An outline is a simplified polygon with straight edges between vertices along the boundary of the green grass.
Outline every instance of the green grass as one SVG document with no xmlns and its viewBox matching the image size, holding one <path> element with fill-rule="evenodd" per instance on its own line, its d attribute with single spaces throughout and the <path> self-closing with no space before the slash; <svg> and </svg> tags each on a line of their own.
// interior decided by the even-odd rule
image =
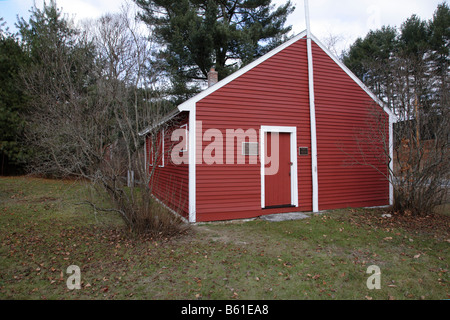
<svg viewBox="0 0 450 320">
<path fill-rule="evenodd" d="M 247 299 L 254 300 L 275 299 L 292 300 L 317 299 L 449 299 L 449 231 L 448 206 L 440 216 L 422 220 L 381 219 L 381 209 L 338 210 L 327 212 L 304 220 L 275 223 L 258 220 L 244 222 L 199 224 L 188 235 L 175 239 L 140 239 L 128 233 L 119 217 L 113 214 L 94 214 L 91 208 L 76 204 L 92 195 L 83 183 L 20 177 L 16 178 L 0 178 L 0 299 Z M 67 288 L 66 282 L 69 276 L 66 271 L 71 264 L 81 268 L 81 289 L 72 291 Z M 369 290 L 366 285 L 369 275 L 365 272 L 371 264 L 381 268 L 381 290 Z"/>
</svg>

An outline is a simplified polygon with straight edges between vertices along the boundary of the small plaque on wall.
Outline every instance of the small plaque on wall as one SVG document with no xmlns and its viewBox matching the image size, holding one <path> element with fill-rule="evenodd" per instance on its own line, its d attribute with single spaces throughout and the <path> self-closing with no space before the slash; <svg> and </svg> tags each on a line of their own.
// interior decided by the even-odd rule
<svg viewBox="0 0 450 320">
<path fill-rule="evenodd" d="M 299 155 L 302 156 L 307 156 L 308 154 L 308 147 L 300 147 L 299 150 Z"/>
</svg>

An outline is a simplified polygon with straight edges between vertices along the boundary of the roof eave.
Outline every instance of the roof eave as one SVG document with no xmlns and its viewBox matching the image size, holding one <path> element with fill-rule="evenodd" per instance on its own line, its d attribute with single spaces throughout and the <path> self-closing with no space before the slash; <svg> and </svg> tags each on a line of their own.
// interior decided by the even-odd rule
<svg viewBox="0 0 450 320">
<path fill-rule="evenodd" d="M 148 127 L 142 131 L 137 134 L 140 136 L 144 136 L 146 135 L 154 129 L 160 126 L 169 121 L 175 117 L 182 112 L 178 108 L 176 109 L 175 109 L 170 113 L 163 118 L 157 123 L 153 125 Z"/>
</svg>

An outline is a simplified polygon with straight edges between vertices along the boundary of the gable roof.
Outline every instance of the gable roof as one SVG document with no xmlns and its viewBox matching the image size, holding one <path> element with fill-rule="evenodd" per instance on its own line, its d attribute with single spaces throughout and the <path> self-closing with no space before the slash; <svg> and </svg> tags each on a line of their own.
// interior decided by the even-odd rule
<svg viewBox="0 0 450 320">
<path fill-rule="evenodd" d="M 227 77 L 181 104 L 177 107 L 180 112 L 185 111 L 192 111 L 196 103 L 229 83 L 265 61 L 299 40 L 306 37 L 307 32 L 303 31 L 286 42 L 249 64 Z M 353 81 L 359 85 L 376 103 L 383 108 L 386 113 L 396 119 L 396 117 L 390 109 L 372 92 L 362 82 L 359 78 L 355 75 L 333 54 L 313 35 L 311 35 L 311 39 L 346 73 L 351 77 Z"/>
<path fill-rule="evenodd" d="M 164 116 L 159 122 L 148 127 L 142 131 L 137 134 L 140 136 L 144 136 L 151 132 L 154 129 L 166 123 L 174 118 L 181 113 L 178 108 L 176 108 L 169 113 Z"/>
<path fill-rule="evenodd" d="M 271 51 L 245 66 L 229 76 L 220 81 L 179 105 L 176 109 L 164 118 L 159 125 L 171 119 L 181 112 L 194 110 L 196 103 L 229 83 L 262 63 L 296 42 L 306 37 L 307 33 L 305 30 Z M 351 70 L 322 44 L 315 36 L 311 34 L 311 39 L 357 84 L 390 116 L 397 122 L 397 118 L 393 112 L 354 74 Z M 157 126 L 153 126 L 152 128 L 148 128 L 141 132 L 140 135 L 145 135 L 153 128 Z"/>
</svg>

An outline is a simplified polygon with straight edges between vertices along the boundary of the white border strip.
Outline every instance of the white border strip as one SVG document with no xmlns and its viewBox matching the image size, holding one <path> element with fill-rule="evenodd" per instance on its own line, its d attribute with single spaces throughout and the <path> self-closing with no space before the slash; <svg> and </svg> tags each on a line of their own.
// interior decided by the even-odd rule
<svg viewBox="0 0 450 320">
<path fill-rule="evenodd" d="M 188 220 L 185 218 L 180 214 L 171 208 L 158 198 L 154 195 L 152 194 L 151 196 L 157 203 L 161 205 L 174 215 L 180 218 L 183 222 L 188 223 Z"/>
<path fill-rule="evenodd" d="M 389 203 L 391 206 L 394 205 L 394 189 L 393 182 L 394 178 L 393 174 L 394 166 L 394 139 L 393 134 L 394 136 L 393 129 L 394 117 L 390 115 L 389 118 L 389 158 L 390 156 L 389 171 L 391 172 L 388 172 L 389 176 Z"/>
<path fill-rule="evenodd" d="M 312 165 L 311 163 L 312 179 L 312 202 L 313 212 L 318 212 L 319 210 L 318 168 L 317 149 L 317 138 L 316 123 L 315 102 L 314 79 L 313 63 L 312 44 L 310 29 L 309 4 L 307 0 L 305 0 L 305 11 L 307 31 L 307 49 L 308 71 L 309 92 L 310 112 L 310 120 L 311 142 L 311 157 Z"/>
<path fill-rule="evenodd" d="M 189 223 L 196 223 L 196 128 L 197 130 L 196 121 L 196 107 L 195 103 L 193 107 L 189 113 L 189 127 L 188 138 L 189 144 L 188 148 L 189 152 Z"/>
</svg>

